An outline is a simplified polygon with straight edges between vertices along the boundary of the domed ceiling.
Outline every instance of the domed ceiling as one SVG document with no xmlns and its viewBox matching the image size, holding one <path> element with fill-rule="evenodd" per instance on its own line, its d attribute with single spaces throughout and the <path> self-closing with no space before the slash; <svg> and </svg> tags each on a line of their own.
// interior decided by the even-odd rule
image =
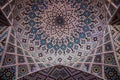
<svg viewBox="0 0 120 80">
<path fill-rule="evenodd" d="M 15 79 L 26 80 L 35 80 L 30 76 L 35 75 L 36 80 L 39 74 L 38 80 L 89 80 L 102 79 L 115 80 L 120 79 L 119 68 L 120 70 L 119 63 L 120 65 L 119 51 L 120 47 L 119 43 L 120 43 L 119 37 L 120 35 L 118 30 L 112 26 L 108 25 L 110 19 L 119 6 L 117 3 L 120 3 L 120 1 L 116 1 L 112 0 L 111 1 L 97 0 L 17 0 L 12 2 L 12 0 L 7 2 L 1 1 L 0 4 L 6 3 L 7 4 L 0 8 L 3 13 L 8 20 L 4 22 L 12 24 L 10 27 L 6 26 L 4 27 L 0 26 L 1 31 L 0 38 L 0 56 L 1 66 L 0 73 L 2 73 L 6 76 L 0 75 L 2 80 L 6 80 L 7 78 L 11 80 Z M 6 5 L 10 5 L 10 10 L 5 7 Z M 72 69 L 77 72 L 79 73 L 72 73 Z M 91 76 L 91 78 L 86 77 L 86 75 Z M 73 78 L 64 78 L 67 76 L 71 77 Z M 55 68 L 51 71 L 48 71 L 52 68 Z M 65 68 L 61 70 L 59 67 Z M 55 76 L 56 73 L 60 76 Z M 74 77 L 78 75 L 79 78 Z M 11 5 L 16 4 L 12 7 Z M 63 72 L 64 75 L 60 74 Z M 79 75 L 80 73 L 81 71 L 81 75 Z M 7 74 L 5 73 L 10 72 Z M 5 77 L 10 76 L 12 77 Z M 48 74 L 46 74 L 49 73 L 49 77 Z"/>
<path fill-rule="evenodd" d="M 25 1 L 18 2 L 18 6 L 15 10 L 14 15 L 15 15 L 14 26 L 17 32 L 16 34 L 17 38 L 21 43 L 24 49 L 28 50 L 29 52 L 33 57 L 46 64 L 49 63 L 53 65 L 59 64 L 63 64 L 66 65 L 70 62 L 75 62 L 80 59 L 81 56 L 87 56 L 91 55 L 92 51 L 96 47 L 98 42 L 102 39 L 103 31 L 106 26 L 105 9 L 104 5 L 101 4 L 104 4 L 100 1 L 88 0 L 84 1 L 80 0 L 76 1 L 58 1 L 54 0 L 50 1 L 49 0 L 44 1 L 40 0 L 36 1 Z"/>
</svg>

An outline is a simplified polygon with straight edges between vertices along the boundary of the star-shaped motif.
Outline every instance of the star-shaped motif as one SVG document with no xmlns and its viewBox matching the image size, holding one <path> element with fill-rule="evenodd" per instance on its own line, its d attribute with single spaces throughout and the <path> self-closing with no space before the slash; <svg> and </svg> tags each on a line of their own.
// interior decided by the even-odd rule
<svg viewBox="0 0 120 80">
<path fill-rule="evenodd" d="M 45 12 L 43 19 L 43 25 L 41 26 L 44 26 L 44 29 L 49 36 L 56 38 L 62 38 L 67 36 L 71 34 L 76 27 L 77 21 L 77 17 L 74 12 L 74 8 L 70 8 L 72 7 L 69 5 L 64 5 L 67 3 L 57 3 L 59 4 L 54 4 L 48 8 Z"/>
</svg>

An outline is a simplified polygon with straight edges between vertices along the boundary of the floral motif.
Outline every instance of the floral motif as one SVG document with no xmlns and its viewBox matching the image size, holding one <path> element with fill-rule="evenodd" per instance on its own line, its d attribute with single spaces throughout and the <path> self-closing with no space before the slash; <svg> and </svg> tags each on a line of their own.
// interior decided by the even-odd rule
<svg viewBox="0 0 120 80">
<path fill-rule="evenodd" d="M 62 38 L 67 36 L 71 34 L 70 33 L 77 27 L 75 26 L 77 23 L 77 15 L 75 15 L 74 10 L 75 9 L 70 7 L 72 6 L 68 5 L 65 5 L 68 3 L 62 3 L 58 2 L 60 3 L 55 4 L 57 3 L 53 3 L 53 5 L 49 7 L 49 8 L 45 10 L 45 14 L 42 15 L 44 15 L 43 19 L 43 23 L 44 29 L 49 36 L 56 38 Z"/>
</svg>

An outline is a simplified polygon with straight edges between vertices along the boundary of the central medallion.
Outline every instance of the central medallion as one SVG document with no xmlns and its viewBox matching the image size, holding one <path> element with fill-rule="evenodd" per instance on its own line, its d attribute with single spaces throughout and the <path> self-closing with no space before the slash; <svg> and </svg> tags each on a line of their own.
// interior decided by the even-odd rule
<svg viewBox="0 0 120 80">
<path fill-rule="evenodd" d="M 46 33 L 48 35 L 51 37 L 57 38 L 60 39 L 64 38 L 71 35 L 71 33 L 73 33 L 76 27 L 77 23 L 77 16 L 78 15 L 74 14 L 75 8 L 72 8 L 71 5 L 65 2 L 64 3 L 60 2 L 56 3 L 58 4 L 54 3 L 53 4 L 48 6 L 48 7 L 45 11 L 43 15 L 44 16 L 42 22 L 43 20 L 43 24 L 41 24 L 45 27 L 43 29 Z"/>
<path fill-rule="evenodd" d="M 65 21 L 63 17 L 61 16 L 59 16 L 55 18 L 55 24 L 61 27 L 62 27 L 63 24 L 64 26 Z"/>
</svg>

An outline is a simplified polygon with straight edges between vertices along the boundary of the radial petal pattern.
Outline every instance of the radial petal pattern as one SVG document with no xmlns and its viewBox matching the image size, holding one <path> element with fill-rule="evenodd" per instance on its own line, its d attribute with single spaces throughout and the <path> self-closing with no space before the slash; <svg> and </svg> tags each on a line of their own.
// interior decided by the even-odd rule
<svg viewBox="0 0 120 80">
<path fill-rule="evenodd" d="M 120 0 L 0 0 L 0 80 L 120 80 L 120 24 L 119 20 L 120 20 L 119 16 L 120 6 Z"/>
</svg>

